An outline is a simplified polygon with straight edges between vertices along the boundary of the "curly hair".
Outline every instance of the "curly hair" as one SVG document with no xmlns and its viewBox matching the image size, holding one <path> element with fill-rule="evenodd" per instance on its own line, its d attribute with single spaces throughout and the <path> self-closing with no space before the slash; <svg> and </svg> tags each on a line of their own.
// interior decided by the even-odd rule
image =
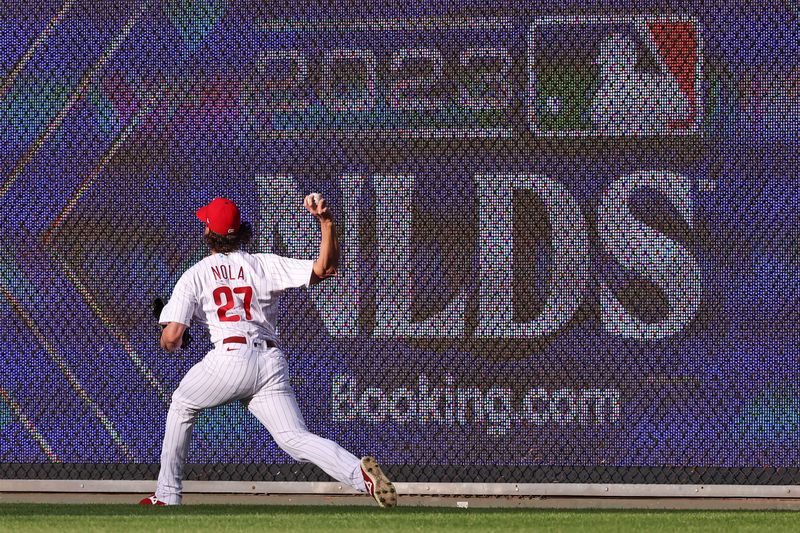
<svg viewBox="0 0 800 533">
<path fill-rule="evenodd" d="M 219 253 L 229 253 L 239 250 L 249 242 L 252 236 L 252 227 L 250 223 L 246 222 L 242 222 L 239 229 L 236 233 L 229 235 L 222 235 L 209 231 L 203 238 L 208 247 L 213 251 Z"/>
</svg>

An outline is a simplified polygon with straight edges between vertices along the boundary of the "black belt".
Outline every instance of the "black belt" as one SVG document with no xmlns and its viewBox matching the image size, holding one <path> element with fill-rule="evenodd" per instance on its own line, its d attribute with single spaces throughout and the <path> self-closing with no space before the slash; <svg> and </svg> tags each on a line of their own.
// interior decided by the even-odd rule
<svg viewBox="0 0 800 533">
<path fill-rule="evenodd" d="M 227 337 L 222 340 L 222 344 L 230 344 L 234 343 L 241 344 L 247 344 L 247 338 L 243 336 L 234 336 L 230 337 Z M 262 340 L 254 341 L 253 344 L 254 347 L 258 347 L 277 348 L 277 344 L 273 341 L 269 339 L 264 339 Z"/>
</svg>

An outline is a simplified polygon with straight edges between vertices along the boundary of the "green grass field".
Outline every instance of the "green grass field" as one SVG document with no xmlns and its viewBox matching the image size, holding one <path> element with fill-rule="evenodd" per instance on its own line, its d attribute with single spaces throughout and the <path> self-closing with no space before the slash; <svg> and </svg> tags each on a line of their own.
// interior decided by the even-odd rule
<svg viewBox="0 0 800 533">
<path fill-rule="evenodd" d="M 317 531 L 336 532 L 373 531 L 383 533 L 406 531 L 467 531 L 471 533 L 481 531 L 631 531 L 664 532 L 718 531 L 728 533 L 743 531 L 796 531 L 800 529 L 800 514 L 789 511 L 664 511 L 618 510 L 482 509 L 467 509 L 422 507 L 385 510 L 369 507 L 195 505 L 172 508 L 144 508 L 133 505 L 13 504 L 0 504 L 0 531 L 169 531 L 267 531 L 296 532 Z"/>
</svg>

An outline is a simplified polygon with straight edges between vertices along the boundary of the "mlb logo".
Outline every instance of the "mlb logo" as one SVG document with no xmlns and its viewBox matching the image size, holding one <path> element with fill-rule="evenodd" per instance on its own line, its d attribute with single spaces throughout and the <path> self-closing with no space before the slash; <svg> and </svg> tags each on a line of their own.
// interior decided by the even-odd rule
<svg viewBox="0 0 800 533">
<path fill-rule="evenodd" d="M 698 23 L 694 20 L 670 17 L 550 17 L 533 21 L 528 34 L 528 121 L 533 135 L 550 136 L 640 136 L 685 135 L 698 133 L 702 118 L 701 89 L 702 72 Z"/>
</svg>

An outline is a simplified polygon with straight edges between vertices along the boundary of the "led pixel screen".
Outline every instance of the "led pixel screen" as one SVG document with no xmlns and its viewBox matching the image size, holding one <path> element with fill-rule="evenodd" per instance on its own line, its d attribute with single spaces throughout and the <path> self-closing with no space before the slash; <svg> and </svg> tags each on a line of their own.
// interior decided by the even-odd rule
<svg viewBox="0 0 800 533">
<path fill-rule="evenodd" d="M 800 457 L 800 397 L 798 355 L 798 133 L 800 129 L 799 12 L 789 4 L 730 2 L 429 2 L 228 2 L 221 0 L 5 2 L 0 5 L 0 410 L 0 477 L 152 479 L 157 471 L 167 406 L 181 378 L 211 347 L 203 328 L 192 326 L 192 348 L 171 355 L 159 349 L 149 302 L 168 295 L 180 275 L 207 252 L 193 211 L 218 195 L 234 199 L 256 230 L 250 250 L 314 259 L 320 239 L 318 225 L 302 208 L 302 196 L 317 191 L 329 198 L 343 250 L 338 277 L 307 290 L 291 290 L 283 296 L 279 326 L 300 405 L 309 428 L 359 455 L 374 454 L 397 479 L 407 481 L 587 481 L 791 483 Z M 294 464 L 246 409 L 235 403 L 202 412 L 195 427 L 189 459 L 191 479 L 327 479 L 316 468 Z"/>
</svg>

